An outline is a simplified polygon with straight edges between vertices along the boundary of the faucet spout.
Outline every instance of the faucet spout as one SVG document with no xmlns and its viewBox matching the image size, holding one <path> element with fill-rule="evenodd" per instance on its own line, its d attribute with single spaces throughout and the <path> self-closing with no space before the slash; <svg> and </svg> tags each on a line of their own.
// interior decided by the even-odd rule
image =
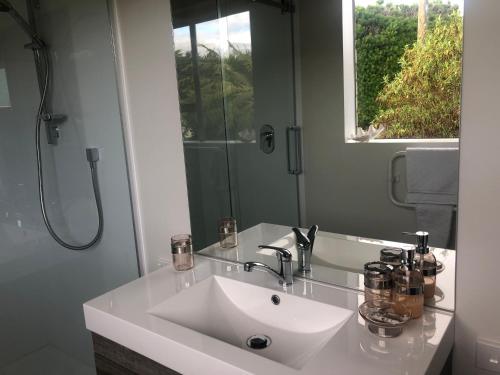
<svg viewBox="0 0 500 375">
<path fill-rule="evenodd" d="M 293 284 L 293 274 L 292 257 L 292 253 L 287 249 L 270 246 L 259 246 L 259 248 L 267 248 L 275 251 L 277 255 L 278 260 L 280 263 L 280 271 L 278 272 L 269 266 L 263 263 L 257 262 L 248 262 L 244 263 L 244 271 L 251 272 L 255 268 L 259 268 L 263 269 L 279 279 L 280 280 L 280 284 L 289 285 Z"/>
<path fill-rule="evenodd" d="M 248 272 L 252 272 L 254 268 L 259 268 L 264 270 L 268 272 L 279 279 L 282 282 L 286 282 L 284 277 L 279 273 L 269 266 L 263 263 L 259 262 L 247 262 L 245 263 L 244 264 L 244 271 Z"/>
</svg>

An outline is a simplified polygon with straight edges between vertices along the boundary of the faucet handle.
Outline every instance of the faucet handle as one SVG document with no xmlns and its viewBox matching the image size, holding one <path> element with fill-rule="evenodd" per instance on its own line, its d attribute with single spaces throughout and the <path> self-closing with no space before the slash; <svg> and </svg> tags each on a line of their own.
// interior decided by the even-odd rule
<svg viewBox="0 0 500 375">
<path fill-rule="evenodd" d="M 276 251 L 278 258 L 282 259 L 284 261 L 291 261 L 292 257 L 292 254 L 289 249 L 272 246 L 264 245 L 259 245 L 258 248 L 261 249 L 270 249 Z"/>
<path fill-rule="evenodd" d="M 307 234 L 307 238 L 309 239 L 311 248 L 311 252 L 312 252 L 314 245 L 315 238 L 319 229 L 319 226 L 317 225 L 312 225 Z"/>
<path fill-rule="evenodd" d="M 305 249 L 309 249 L 311 246 L 311 242 L 308 236 L 307 237 L 297 228 L 295 227 L 291 230 L 295 233 L 296 239 L 297 244 L 301 247 Z"/>
</svg>

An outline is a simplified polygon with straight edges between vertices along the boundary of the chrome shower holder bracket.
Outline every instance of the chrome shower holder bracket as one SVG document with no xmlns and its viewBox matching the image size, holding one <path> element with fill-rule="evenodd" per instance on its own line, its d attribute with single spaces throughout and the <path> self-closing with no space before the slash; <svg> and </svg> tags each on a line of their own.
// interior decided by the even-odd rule
<svg viewBox="0 0 500 375">
<path fill-rule="evenodd" d="M 46 113 L 42 115 L 42 120 L 44 121 L 46 129 L 46 135 L 48 144 L 54 145 L 58 145 L 58 140 L 60 137 L 60 125 L 67 121 L 67 116 L 62 114 L 54 114 Z"/>
</svg>

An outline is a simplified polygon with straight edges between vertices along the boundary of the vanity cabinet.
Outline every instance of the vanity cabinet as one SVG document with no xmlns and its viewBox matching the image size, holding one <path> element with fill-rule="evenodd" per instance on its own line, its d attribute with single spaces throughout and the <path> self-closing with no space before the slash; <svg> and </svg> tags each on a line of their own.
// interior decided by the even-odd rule
<svg viewBox="0 0 500 375">
<path fill-rule="evenodd" d="M 112 341 L 97 334 L 93 333 L 92 336 L 95 360 L 96 370 L 97 375 L 178 375 L 179 373 L 164 366 L 119 344 Z"/>
</svg>

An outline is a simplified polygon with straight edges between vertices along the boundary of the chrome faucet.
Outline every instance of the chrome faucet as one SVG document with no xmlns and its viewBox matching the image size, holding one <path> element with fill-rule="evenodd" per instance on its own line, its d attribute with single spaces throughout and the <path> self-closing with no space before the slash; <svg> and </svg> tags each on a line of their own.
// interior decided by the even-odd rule
<svg viewBox="0 0 500 375">
<path fill-rule="evenodd" d="M 262 268 L 276 277 L 280 280 L 280 284 L 290 285 L 293 284 L 292 253 L 288 249 L 271 246 L 261 245 L 258 249 L 270 249 L 275 251 L 280 265 L 280 271 L 278 272 L 269 266 L 263 263 L 257 262 L 248 262 L 244 263 L 244 270 L 247 272 L 251 272 L 255 268 Z"/>
<path fill-rule="evenodd" d="M 315 238 L 319 228 L 318 225 L 313 225 L 309 230 L 306 237 L 298 228 L 292 228 L 293 232 L 295 233 L 298 252 L 298 271 L 302 273 L 306 273 L 311 272 L 311 257 L 313 249 Z"/>
</svg>

